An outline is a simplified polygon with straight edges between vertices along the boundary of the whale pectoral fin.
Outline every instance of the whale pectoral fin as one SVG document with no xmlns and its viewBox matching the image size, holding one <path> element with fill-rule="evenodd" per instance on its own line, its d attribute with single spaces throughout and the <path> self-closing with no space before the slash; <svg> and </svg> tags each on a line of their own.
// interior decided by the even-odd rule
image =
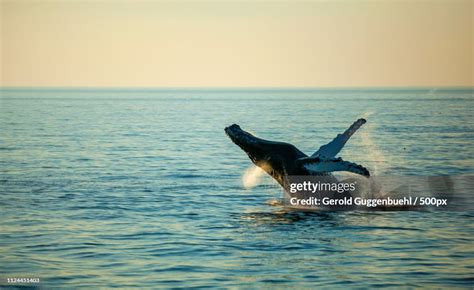
<svg viewBox="0 0 474 290">
<path fill-rule="evenodd" d="M 329 159 L 335 157 L 341 150 L 349 139 L 362 125 L 366 123 L 366 120 L 361 118 L 355 122 L 342 134 L 338 134 L 337 137 L 327 144 L 320 147 L 311 157 L 315 157 L 318 156 L 323 159 Z"/>
<path fill-rule="evenodd" d="M 322 159 L 318 157 L 314 158 L 308 157 L 310 158 L 301 158 L 297 160 L 297 164 L 303 167 L 307 170 L 311 172 L 318 173 L 325 173 L 337 171 L 346 171 L 365 176 L 366 177 L 370 177 L 369 171 L 364 167 L 355 163 L 345 161 L 340 158 Z"/>
</svg>

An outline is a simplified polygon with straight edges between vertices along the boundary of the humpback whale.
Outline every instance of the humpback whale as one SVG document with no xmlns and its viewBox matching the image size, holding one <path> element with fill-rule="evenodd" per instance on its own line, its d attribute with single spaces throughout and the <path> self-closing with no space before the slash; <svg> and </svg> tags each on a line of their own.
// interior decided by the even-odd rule
<svg viewBox="0 0 474 290">
<path fill-rule="evenodd" d="M 314 153 L 310 156 L 308 156 L 293 145 L 288 143 L 282 142 L 271 141 L 259 138 L 241 129 L 239 125 L 235 124 L 225 128 L 225 132 L 231 140 L 245 152 L 254 164 L 262 169 L 271 176 L 288 192 L 289 184 L 288 176 L 302 176 L 313 175 L 324 176 L 325 180 L 337 182 L 337 179 L 330 173 L 336 171 L 347 171 L 367 177 L 371 176 L 369 171 L 364 167 L 355 163 L 349 162 L 336 157 L 349 139 L 362 125 L 366 123 L 366 120 L 361 118 L 356 121 L 344 132 L 340 134 L 327 144 L 322 146 Z"/>
</svg>

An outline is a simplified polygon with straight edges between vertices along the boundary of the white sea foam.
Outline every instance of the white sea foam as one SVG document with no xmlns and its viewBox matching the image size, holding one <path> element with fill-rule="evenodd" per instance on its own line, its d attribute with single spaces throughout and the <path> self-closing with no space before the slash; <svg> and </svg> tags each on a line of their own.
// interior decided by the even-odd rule
<svg viewBox="0 0 474 290">
<path fill-rule="evenodd" d="M 371 177 L 367 188 L 367 192 L 360 192 L 364 196 L 380 196 L 382 190 L 379 183 L 377 181 L 375 176 L 383 172 L 388 163 L 388 157 L 374 141 L 372 137 L 372 132 L 375 126 L 372 120 L 366 124 L 360 134 L 363 147 L 366 152 L 367 161 L 369 169 L 371 173 Z M 371 111 L 367 111 L 362 114 L 362 118 L 366 119 L 373 115 L 375 112 Z"/>
<path fill-rule="evenodd" d="M 364 150 L 367 152 L 367 161 L 370 165 L 370 169 L 371 175 L 381 174 L 390 162 L 389 157 L 374 141 L 372 137 L 372 133 L 375 127 L 373 120 L 368 122 L 360 132 L 361 139 Z M 362 118 L 368 118 L 376 112 L 369 112 L 362 113 Z"/>
<path fill-rule="evenodd" d="M 247 189 L 249 189 L 254 187 L 260 184 L 263 174 L 264 176 L 264 171 L 260 168 L 254 165 L 252 165 L 252 166 L 246 169 L 242 176 L 242 178 L 243 186 Z"/>
</svg>

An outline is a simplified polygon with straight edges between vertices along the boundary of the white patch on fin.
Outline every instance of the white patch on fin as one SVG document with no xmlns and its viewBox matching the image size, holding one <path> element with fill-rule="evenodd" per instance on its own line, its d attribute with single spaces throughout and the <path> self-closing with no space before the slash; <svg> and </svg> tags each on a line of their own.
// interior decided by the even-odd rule
<svg viewBox="0 0 474 290">
<path fill-rule="evenodd" d="M 342 134 L 338 134 L 337 137 L 327 144 L 320 147 L 318 151 L 314 153 L 311 157 L 319 157 L 324 160 L 334 158 L 341 150 L 349 139 L 362 125 L 366 123 L 365 119 L 361 118 L 355 122 Z"/>
<path fill-rule="evenodd" d="M 370 175 L 369 171 L 364 167 L 355 163 L 345 161 L 340 158 L 334 159 L 324 160 L 317 157 L 313 158 L 302 158 L 298 160 L 305 169 L 316 174 L 321 173 L 325 173 L 337 171 L 346 171 L 362 175 L 367 177 L 371 176 Z"/>
</svg>

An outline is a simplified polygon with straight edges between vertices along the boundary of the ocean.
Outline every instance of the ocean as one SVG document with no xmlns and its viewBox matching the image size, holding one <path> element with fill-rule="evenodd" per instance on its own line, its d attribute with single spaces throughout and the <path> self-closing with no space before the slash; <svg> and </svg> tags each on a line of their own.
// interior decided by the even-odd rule
<svg viewBox="0 0 474 290">
<path fill-rule="evenodd" d="M 271 178 L 255 170 L 247 156 L 224 134 L 224 128 L 234 123 L 262 138 L 290 142 L 309 155 L 341 133 L 360 116 L 368 121 L 350 140 L 339 156 L 365 166 L 374 174 L 404 176 L 468 176 L 474 174 L 474 95 L 472 89 L 311 89 L 27 89 L 3 88 L 0 99 L 0 286 L 13 286 L 6 278 L 40 278 L 40 283 L 31 286 L 50 288 L 252 288 L 372 288 L 385 286 L 413 288 L 472 288 L 474 281 L 474 211 L 321 211 L 311 212 L 289 211 L 277 203 L 283 193 Z M 472 195 L 472 187 L 464 186 L 464 191 Z"/>
</svg>

